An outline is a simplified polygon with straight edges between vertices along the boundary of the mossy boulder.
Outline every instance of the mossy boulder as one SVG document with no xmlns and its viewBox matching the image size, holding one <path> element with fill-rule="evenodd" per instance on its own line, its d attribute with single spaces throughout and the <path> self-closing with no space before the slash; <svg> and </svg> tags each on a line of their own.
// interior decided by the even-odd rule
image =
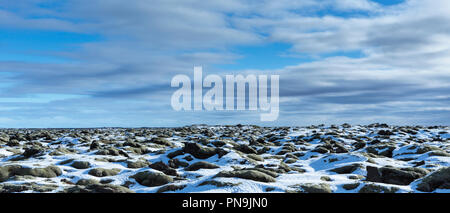
<svg viewBox="0 0 450 213">
<path fill-rule="evenodd" d="M 64 193 L 134 193 L 134 192 L 127 188 L 122 186 L 107 184 L 91 184 L 87 185 L 77 185 L 73 187 L 63 190 Z"/>
<path fill-rule="evenodd" d="M 142 185 L 151 187 L 165 185 L 165 184 L 173 182 L 173 178 L 172 178 L 169 176 L 159 172 L 145 171 L 144 172 L 140 172 L 132 176 L 131 177 L 135 179 L 138 183 Z"/>
<path fill-rule="evenodd" d="M 257 151 L 253 148 L 249 146 L 244 144 L 239 144 L 241 145 L 238 145 L 234 148 L 237 150 L 246 154 L 257 154 Z"/>
<path fill-rule="evenodd" d="M 152 143 L 153 143 L 166 146 L 174 147 L 174 144 L 166 139 L 167 138 L 160 137 L 156 137 L 154 138 L 153 138 L 149 141 Z"/>
<path fill-rule="evenodd" d="M 198 186 L 211 185 L 213 185 L 217 187 L 230 187 L 237 186 L 241 184 L 240 182 L 238 183 L 221 182 L 220 181 L 212 180 L 208 180 L 206 181 L 205 181 L 199 184 Z"/>
<path fill-rule="evenodd" d="M 236 171 L 223 171 L 218 173 L 215 177 L 235 177 L 239 178 L 252 180 L 262 182 L 276 182 L 276 179 L 269 175 L 260 171 L 254 170 L 238 170 Z"/>
<path fill-rule="evenodd" d="M 7 183 L 9 184 L 1 184 L 0 187 L 0 193 L 15 193 L 27 191 L 38 192 L 42 192 L 40 193 L 46 192 L 50 192 L 58 188 L 58 186 L 53 184 L 45 184 L 31 183 L 15 184 L 11 184 Z"/>
<path fill-rule="evenodd" d="M 185 168 L 186 171 L 196 171 L 200 169 L 215 169 L 220 167 L 216 165 L 205 161 L 200 161 L 195 163 L 194 163 Z"/>
<path fill-rule="evenodd" d="M 246 156 L 250 159 L 257 161 L 264 161 L 263 157 L 260 156 L 256 154 L 249 154 Z"/>
<path fill-rule="evenodd" d="M 176 176 L 178 175 L 176 170 L 172 168 L 168 165 L 161 161 L 154 163 L 148 166 L 151 168 L 156 170 L 161 171 L 165 174 L 168 175 Z"/>
<path fill-rule="evenodd" d="M 31 146 L 33 147 L 25 148 L 25 150 L 23 154 L 24 157 L 26 158 L 35 157 L 43 155 L 46 150 L 45 148 L 38 146 Z"/>
<path fill-rule="evenodd" d="M 334 172 L 338 174 L 350 174 L 357 170 L 358 168 L 362 168 L 362 165 L 357 163 L 353 164 L 347 165 L 346 166 L 338 167 L 330 170 L 328 171 Z"/>
<path fill-rule="evenodd" d="M 90 170 L 89 170 L 88 174 L 94 176 L 98 177 L 113 176 L 117 175 L 121 170 L 116 168 L 110 169 L 99 168 L 95 168 Z"/>
<path fill-rule="evenodd" d="M 305 184 L 301 184 L 296 186 L 301 188 L 301 192 L 310 193 L 332 193 L 332 191 L 329 184 L 323 183 L 318 184 L 307 183 Z"/>
<path fill-rule="evenodd" d="M 184 189 L 187 185 L 176 185 L 170 184 L 172 185 L 168 185 L 160 187 L 157 191 L 157 193 L 161 193 L 171 191 L 175 191 Z"/>
<path fill-rule="evenodd" d="M 358 186 L 359 188 L 360 183 L 356 182 L 357 183 L 343 184 L 342 187 L 343 188 L 346 190 L 353 190 L 357 188 Z"/>
<path fill-rule="evenodd" d="M 128 161 L 127 164 L 127 168 L 133 168 L 133 169 L 137 168 L 141 168 L 149 166 L 150 163 L 146 161 L 140 160 L 136 161 Z"/>
<path fill-rule="evenodd" d="M 125 152 L 122 150 L 120 150 L 116 148 L 112 147 L 107 147 L 109 148 L 105 148 L 100 150 L 95 153 L 97 155 L 106 155 L 117 156 L 121 155 L 127 157 L 129 157 L 129 155 Z"/>
<path fill-rule="evenodd" d="M 99 181 L 94 179 L 81 179 L 77 181 L 76 184 L 77 185 L 86 185 L 99 184 Z"/>
<path fill-rule="evenodd" d="M 400 188 L 394 187 L 388 187 L 375 184 L 366 184 L 357 192 L 362 193 L 394 193 L 398 191 L 399 189 Z"/>
<path fill-rule="evenodd" d="M 90 168 L 91 164 L 89 162 L 85 161 L 75 161 L 70 165 L 73 167 L 77 169 L 85 169 Z"/>
<path fill-rule="evenodd" d="M 195 157 L 199 159 L 206 159 L 213 156 L 217 154 L 219 154 L 219 158 L 220 157 L 226 154 L 226 151 L 222 150 L 224 149 L 214 148 L 210 147 L 202 146 L 196 143 L 186 143 L 183 149 L 184 153 L 188 153 Z"/>
<path fill-rule="evenodd" d="M 442 189 L 450 189 L 450 167 L 446 167 L 436 171 L 422 179 L 422 180 L 417 186 L 417 190 L 425 192 L 431 192 L 439 188 Z"/>
<path fill-rule="evenodd" d="M 54 166 L 54 165 L 43 168 L 31 168 L 25 167 L 18 165 L 7 165 L 9 166 L 0 167 L 0 182 L 7 181 L 10 177 L 18 175 L 23 176 L 32 176 L 36 177 L 53 178 L 61 175 L 62 173 L 61 169 L 58 168 L 60 167 Z"/>
<path fill-rule="evenodd" d="M 417 168 L 402 168 L 384 167 L 380 168 L 372 167 L 367 167 L 367 176 L 366 180 L 373 182 L 379 182 L 398 185 L 408 185 L 415 180 L 424 176 L 429 172 L 425 169 Z"/>
</svg>

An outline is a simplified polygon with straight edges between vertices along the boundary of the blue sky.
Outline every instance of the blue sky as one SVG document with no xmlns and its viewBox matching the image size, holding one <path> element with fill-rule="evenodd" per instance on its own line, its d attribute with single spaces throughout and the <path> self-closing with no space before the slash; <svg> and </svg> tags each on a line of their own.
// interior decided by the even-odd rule
<svg viewBox="0 0 450 213">
<path fill-rule="evenodd" d="M 181 126 L 195 123 L 224 124 L 250 123 L 269 126 L 278 125 L 299 125 L 344 123 L 363 124 L 378 122 L 413 125 L 449 125 L 450 59 L 450 2 L 443 0 L 326 0 L 278 1 L 222 0 L 207 2 L 194 0 L 186 1 L 135 0 L 126 2 L 115 0 L 72 1 L 40 0 L 0 1 L 0 127 L 20 127 Z M 175 112 L 170 105 L 170 98 L 175 89 L 170 87 L 170 79 L 177 74 L 193 75 L 193 66 L 203 66 L 205 74 L 267 73 L 280 75 L 280 118 L 274 122 L 260 122 L 258 112 Z"/>
</svg>

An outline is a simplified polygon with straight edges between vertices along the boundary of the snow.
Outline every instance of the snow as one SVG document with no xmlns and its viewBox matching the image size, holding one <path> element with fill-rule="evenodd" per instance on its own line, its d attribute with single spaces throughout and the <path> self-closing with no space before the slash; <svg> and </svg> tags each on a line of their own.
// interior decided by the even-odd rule
<svg viewBox="0 0 450 213">
<path fill-rule="evenodd" d="M 409 134 L 397 133 L 387 139 L 379 137 L 377 133 L 380 129 L 391 130 L 390 128 L 369 128 L 361 126 L 355 126 L 347 129 L 313 128 L 300 127 L 290 128 L 288 133 L 272 145 L 267 145 L 269 152 L 259 155 L 265 159 L 260 162 L 249 163 L 246 159 L 244 154 L 234 150 L 232 144 L 228 143 L 221 148 L 229 153 L 221 157 L 215 155 L 207 159 L 194 159 L 187 163 L 191 164 L 201 161 L 206 161 L 221 167 L 216 169 L 202 169 L 195 171 L 186 171 L 182 168 L 177 168 L 177 173 L 185 179 L 177 181 L 171 184 L 178 185 L 186 185 L 186 187 L 174 192 L 181 193 L 195 192 L 232 193 L 250 192 L 255 193 L 267 193 L 268 188 L 272 189 L 269 193 L 278 193 L 296 189 L 296 186 L 303 184 L 317 184 L 324 183 L 329 185 L 333 192 L 344 193 L 351 193 L 358 192 L 367 182 L 348 178 L 357 175 L 366 176 L 365 166 L 383 167 L 388 166 L 400 168 L 414 167 L 413 162 L 423 161 L 426 163 L 418 167 L 433 170 L 450 166 L 450 157 L 440 156 L 430 156 L 430 153 L 416 154 L 417 150 L 420 146 L 427 145 L 438 147 L 448 153 L 449 147 L 449 133 L 439 134 L 442 130 L 449 132 L 447 127 L 431 131 L 419 130 L 415 136 L 415 140 L 424 140 L 424 143 L 412 141 Z M 191 138 L 204 137 L 200 134 L 193 134 L 186 137 L 176 135 L 166 138 L 176 146 L 174 147 L 147 147 L 151 153 L 140 155 L 129 152 L 130 157 L 118 156 L 106 156 L 96 155 L 96 150 L 89 150 L 89 146 L 81 140 L 67 135 L 50 142 L 40 142 L 52 149 L 61 148 L 75 149 L 76 153 L 57 156 L 46 153 L 42 156 L 29 158 L 18 161 L 10 161 L 14 157 L 21 156 L 7 150 L 11 148 L 5 145 L 0 146 L 0 166 L 13 165 L 20 165 L 33 168 L 41 168 L 56 164 L 62 171 L 62 175 L 54 178 L 49 182 L 44 178 L 23 179 L 19 181 L 11 179 L 3 183 L 20 184 L 27 183 L 56 184 L 60 187 L 51 192 L 56 192 L 72 185 L 63 182 L 63 178 L 75 184 L 79 179 L 112 180 L 110 184 L 122 185 L 128 181 L 134 182 L 129 188 L 133 191 L 140 193 L 155 193 L 160 187 L 149 187 L 138 184 L 131 176 L 142 171 L 158 171 L 147 167 L 137 169 L 127 168 L 125 160 L 132 161 L 144 160 L 153 163 L 160 161 L 168 163 L 170 159 L 165 154 L 181 149 L 184 145 L 183 143 Z M 304 169 L 304 173 L 293 171 L 279 174 L 275 182 L 266 183 L 240 178 L 215 177 L 216 174 L 222 171 L 233 171 L 236 167 L 243 168 L 252 168 L 258 165 L 275 165 L 275 169 L 285 157 L 273 158 L 274 155 L 283 149 L 282 145 L 289 142 L 299 151 L 293 152 L 304 154 L 295 162 L 288 165 Z M 356 141 L 355 137 L 359 137 L 364 141 L 376 138 L 382 142 L 392 142 L 397 145 L 392 158 L 380 156 L 369 158 L 363 149 L 347 153 L 328 153 L 322 154 L 310 151 L 323 143 L 322 139 L 327 138 L 340 143 L 347 147 L 351 147 Z M 92 140 L 108 139 L 120 144 L 133 135 L 133 133 L 120 134 L 121 129 L 108 129 L 107 138 L 99 134 L 92 136 Z M 120 169 L 120 173 L 114 176 L 102 177 L 95 177 L 87 173 L 93 168 Z M 418 192 L 416 186 L 420 178 L 409 185 L 403 186 L 381 183 L 375 183 L 381 186 L 396 187 L 400 189 L 399 193 Z M 363 167 L 349 174 L 337 174 L 329 170 L 357 163 Z M 92 166 L 87 169 L 76 169 L 67 164 L 60 163 L 70 159 L 89 162 Z M 232 141 L 236 144 L 250 144 L 244 137 L 231 137 L 221 138 L 216 135 L 211 140 Z M 219 187 L 212 185 L 198 186 L 202 182 L 211 180 L 235 184 L 234 186 Z M 197 126 L 197 128 L 208 128 L 216 133 L 224 131 L 226 127 L 219 127 Z M 356 189 L 348 190 L 341 187 L 345 184 L 350 184 L 357 182 L 361 183 Z M 156 136 L 151 134 L 144 136 L 136 136 L 135 139 L 139 141 L 146 141 Z M 313 130 L 322 134 L 320 138 L 309 141 L 314 135 Z M 187 153 L 174 157 L 185 162 L 184 158 L 191 155 Z M 450 193 L 449 189 L 437 189 L 433 192 L 444 193 Z M 295 139 L 301 136 L 306 143 L 295 143 Z M 445 141 L 436 141 L 431 139 L 438 135 Z M 99 161 L 100 158 L 117 160 L 118 162 L 107 161 Z M 322 176 L 328 176 L 332 181 L 323 180 Z M 337 135 L 326 135 L 331 132 L 337 132 Z M 408 158 L 412 158 L 412 161 L 404 161 Z M 252 129 L 245 126 L 241 129 Z"/>
</svg>

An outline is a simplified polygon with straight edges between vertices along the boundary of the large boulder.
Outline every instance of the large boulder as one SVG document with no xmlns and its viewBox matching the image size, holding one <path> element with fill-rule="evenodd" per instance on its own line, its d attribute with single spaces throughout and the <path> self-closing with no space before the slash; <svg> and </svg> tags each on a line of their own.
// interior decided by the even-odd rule
<svg viewBox="0 0 450 213">
<path fill-rule="evenodd" d="M 184 153 L 188 153 L 197 158 L 202 159 L 206 159 L 215 155 L 218 154 L 219 156 L 220 157 L 226 154 L 226 151 L 222 149 L 209 147 L 202 146 L 196 143 L 186 143 L 183 149 Z"/>
<path fill-rule="evenodd" d="M 370 167 L 367 170 L 367 181 L 375 182 L 379 182 L 398 185 L 408 185 L 415 180 L 424 176 L 427 174 L 427 170 L 422 169 L 418 168 L 398 168 L 384 167 L 380 168 Z"/>
<path fill-rule="evenodd" d="M 150 141 L 150 143 L 153 143 L 166 146 L 174 147 L 174 144 L 166 139 L 167 138 L 159 137 L 154 137 L 156 138 L 152 138 Z"/>
<path fill-rule="evenodd" d="M 137 160 L 139 161 L 127 161 L 127 168 L 131 168 L 135 169 L 136 168 L 140 168 L 147 167 L 149 164 L 149 162 L 141 160 Z"/>
<path fill-rule="evenodd" d="M 31 168 L 25 167 L 18 165 L 7 165 L 9 166 L 0 167 L 0 182 L 7 181 L 10 177 L 18 175 L 23 176 L 27 175 L 36 177 L 53 178 L 61 175 L 62 173 L 61 169 L 58 168 L 60 167 L 54 166 L 50 166 L 43 168 Z"/>
<path fill-rule="evenodd" d="M 159 188 L 156 193 L 161 193 L 169 191 L 175 191 L 184 189 L 187 185 L 176 185 L 170 184 L 172 185 L 166 185 Z"/>
<path fill-rule="evenodd" d="M 50 192 L 58 188 L 58 186 L 53 184 L 44 184 L 30 183 L 16 184 L 12 184 L 6 183 L 8 184 L 1 184 L 0 187 L 0 193 L 14 193 L 27 191 L 38 192 Z"/>
<path fill-rule="evenodd" d="M 44 154 L 45 150 L 45 148 L 38 146 L 31 146 L 33 147 L 26 148 L 23 154 L 23 156 L 27 158 L 39 156 Z"/>
<path fill-rule="evenodd" d="M 113 176 L 117 175 L 121 170 L 116 168 L 111 169 L 97 168 L 93 168 L 95 169 L 91 169 L 88 173 L 90 175 L 98 177 Z"/>
<path fill-rule="evenodd" d="M 450 189 L 450 167 L 446 167 L 441 169 L 440 169 L 425 177 L 418 185 L 417 190 L 425 192 L 431 192 L 439 188 L 442 189 Z"/>
<path fill-rule="evenodd" d="M 63 173 L 62 172 L 60 168 L 56 166 L 47 166 L 49 167 L 41 168 L 28 168 L 22 167 L 18 169 L 15 171 L 15 175 L 19 175 L 23 176 L 28 175 L 37 177 L 52 178 L 59 176 Z"/>
<path fill-rule="evenodd" d="M 215 177 L 235 177 L 239 178 L 252 180 L 262 182 L 276 182 L 276 179 L 267 174 L 264 173 L 256 170 L 238 170 L 236 171 L 223 171 L 218 173 Z"/>
<path fill-rule="evenodd" d="M 253 148 L 249 146 L 244 144 L 239 144 L 241 145 L 236 146 L 235 149 L 246 154 L 257 154 L 257 151 Z"/>
<path fill-rule="evenodd" d="M 77 185 L 85 185 L 83 186 L 95 184 L 100 184 L 98 180 L 92 179 L 81 179 L 77 181 L 76 184 Z"/>
<path fill-rule="evenodd" d="M 308 184 L 301 184 L 300 187 L 301 188 L 303 192 L 310 193 L 332 193 L 332 191 L 329 185 L 325 183 L 316 184 L 312 184 L 306 183 Z"/>
<path fill-rule="evenodd" d="M 109 148 L 105 148 L 100 150 L 95 153 L 95 154 L 100 155 L 106 155 L 117 156 L 121 155 L 127 157 L 129 157 L 129 155 L 125 152 L 122 150 L 117 149 L 113 147 L 107 147 Z"/>
<path fill-rule="evenodd" d="M 216 165 L 205 161 L 199 161 L 185 168 L 186 171 L 196 171 L 200 169 L 215 169 L 220 167 Z"/>
<path fill-rule="evenodd" d="M 171 177 L 159 172 L 143 171 L 145 172 L 140 172 L 132 176 L 131 177 L 135 179 L 139 184 L 150 187 L 157 186 L 165 185 L 165 184 L 173 182 L 173 180 Z"/>
<path fill-rule="evenodd" d="M 75 161 L 70 165 L 73 167 L 77 169 L 86 169 L 90 167 L 91 166 L 89 162 L 85 161 Z"/>
<path fill-rule="evenodd" d="M 125 187 L 116 185 L 108 184 L 89 184 L 87 185 L 77 185 L 64 190 L 63 192 L 66 193 L 135 193 L 129 189 Z"/>
<path fill-rule="evenodd" d="M 350 174 L 357 170 L 358 168 L 362 168 L 362 165 L 357 163 L 353 164 L 347 165 L 344 166 L 335 168 L 330 170 L 332 172 L 336 172 L 338 174 Z"/>
<path fill-rule="evenodd" d="M 176 176 L 178 175 L 176 170 L 168 166 L 168 165 L 161 161 L 154 163 L 149 166 L 151 168 L 156 170 L 161 171 L 165 174 L 168 175 Z"/>
<path fill-rule="evenodd" d="M 394 193 L 398 191 L 399 189 L 400 188 L 394 187 L 389 187 L 373 184 L 366 184 L 357 192 L 362 193 Z"/>
<path fill-rule="evenodd" d="M 190 166 L 188 165 L 190 164 L 185 161 L 180 160 L 176 158 L 175 159 L 171 159 L 168 161 L 168 165 L 173 168 L 185 167 Z"/>
<path fill-rule="evenodd" d="M 366 148 L 366 151 L 369 153 L 376 155 L 383 156 L 387 157 L 392 158 L 393 154 L 393 152 L 396 148 L 396 145 L 392 143 L 383 143 L 381 144 L 373 145 Z"/>
</svg>

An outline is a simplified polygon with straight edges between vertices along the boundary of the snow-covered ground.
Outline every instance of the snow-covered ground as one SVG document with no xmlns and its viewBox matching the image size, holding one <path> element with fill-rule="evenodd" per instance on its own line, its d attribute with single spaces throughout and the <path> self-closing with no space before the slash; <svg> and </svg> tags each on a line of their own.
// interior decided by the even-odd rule
<svg viewBox="0 0 450 213">
<path fill-rule="evenodd" d="M 84 129 L 0 129 L 0 192 L 129 192 L 146 193 L 163 192 L 167 193 L 206 192 L 226 192 L 283 193 L 288 192 L 337 193 L 390 192 L 402 193 L 415 192 L 450 192 L 450 127 L 392 126 L 381 124 L 374 124 L 366 126 L 352 126 L 264 127 L 242 125 L 232 126 L 214 126 L 196 125 L 177 128 L 140 128 L 136 129 L 116 128 Z"/>
</svg>

